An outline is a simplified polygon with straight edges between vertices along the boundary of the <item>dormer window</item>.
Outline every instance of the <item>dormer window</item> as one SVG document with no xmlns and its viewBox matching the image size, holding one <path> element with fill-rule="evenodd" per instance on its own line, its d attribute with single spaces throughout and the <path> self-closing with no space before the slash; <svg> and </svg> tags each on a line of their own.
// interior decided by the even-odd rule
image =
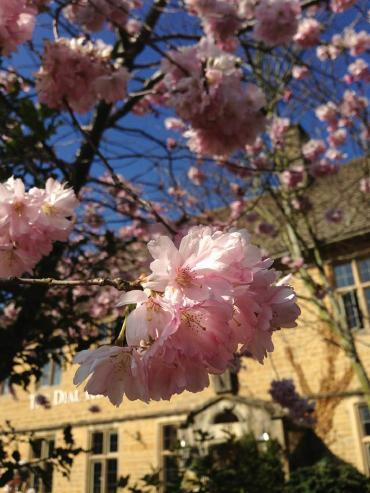
<svg viewBox="0 0 370 493">
<path fill-rule="evenodd" d="M 359 329 L 370 328 L 369 313 L 370 315 L 370 257 L 349 261 L 335 265 L 333 269 L 337 291 L 340 296 L 342 303 L 342 308 L 347 322 L 348 328 L 352 330 Z"/>
</svg>

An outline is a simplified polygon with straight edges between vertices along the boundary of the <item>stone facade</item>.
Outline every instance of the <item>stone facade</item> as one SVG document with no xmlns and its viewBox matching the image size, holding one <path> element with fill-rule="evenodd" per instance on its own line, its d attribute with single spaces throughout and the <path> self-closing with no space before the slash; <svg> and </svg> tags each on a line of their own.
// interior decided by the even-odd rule
<svg viewBox="0 0 370 493">
<path fill-rule="evenodd" d="M 16 399 L 9 394 L 0 395 L 0 425 L 8 419 L 19 432 L 33 431 L 36 437 L 55 439 L 57 445 L 62 438 L 63 427 L 71 423 L 76 445 L 91 450 L 93 434 L 103 432 L 105 446 L 109 437 L 117 433 L 119 450 L 92 455 L 88 452 L 80 454 L 75 460 L 69 481 L 56 472 L 53 477 L 52 493 L 96 493 L 92 487 L 94 462 L 106 471 L 117 460 L 117 476 L 130 475 L 134 482 L 152 469 L 164 468 L 168 451 L 166 443 L 175 427 L 189 422 L 189 416 L 195 416 L 195 423 L 214 432 L 220 439 L 220 428 L 215 421 L 215 415 L 223 410 L 233 412 L 239 419 L 230 425 L 234 432 L 251 431 L 258 435 L 276 438 L 291 451 L 297 436 L 288 443 L 282 425 L 281 415 L 276 417 L 276 409 L 272 408 L 268 391 L 272 379 L 293 378 L 299 393 L 315 400 L 317 422 L 315 432 L 324 445 L 340 458 L 351 463 L 364 473 L 369 474 L 369 455 L 365 444 L 366 438 L 370 438 L 370 414 L 367 433 L 364 433 L 364 411 L 360 420 L 363 400 L 359 385 L 347 359 L 309 302 L 300 300 L 302 314 L 297 328 L 278 331 L 274 335 L 275 350 L 262 365 L 246 358 L 238 375 L 238 391 L 227 384 L 223 389 L 219 381 L 199 394 L 186 393 L 172 398 L 170 402 L 155 402 L 149 403 L 124 401 L 119 408 L 115 408 L 104 398 L 91 398 L 80 388 L 76 390 L 72 383 L 75 367 L 64 367 L 59 385 L 31 389 L 29 394 L 18 389 Z M 361 255 L 370 258 L 369 237 L 360 224 L 357 237 L 352 237 L 340 246 L 338 242 L 327 251 L 328 271 L 333 258 L 346 261 Z M 364 328 L 355 332 L 358 350 L 364 364 L 370 374 L 370 323 L 368 318 Z M 35 399 L 36 392 L 49 398 L 51 406 L 48 410 L 37 405 Z M 297 293 L 304 298 L 307 294 L 301 285 L 293 280 Z M 184 441 L 191 441 L 191 427 L 182 435 Z M 31 450 L 20 450 L 23 456 L 31 458 Z M 105 485 L 98 493 L 110 493 Z M 363 297 L 362 306 L 368 301 Z"/>
<path fill-rule="evenodd" d="M 118 435 L 118 452 L 109 456 L 118 459 L 118 476 L 130 475 L 134 481 L 152 469 L 163 466 L 164 426 L 185 423 L 190 413 L 197 413 L 206 403 L 214 401 L 217 409 L 228 408 L 228 397 L 244 431 L 266 428 L 270 419 L 263 407 L 253 404 L 256 400 L 263 403 L 269 402 L 268 389 L 272 378 L 294 378 L 300 393 L 315 398 L 317 410 L 317 433 L 329 449 L 343 459 L 354 464 L 361 471 L 368 473 L 368 465 L 362 442 L 358 408 L 361 398 L 358 385 L 347 360 L 320 322 L 310 306 L 301 305 L 302 313 L 298 328 L 278 331 L 274 337 L 275 350 L 263 366 L 249 359 L 245 359 L 238 377 L 239 385 L 238 396 L 232 396 L 226 392 L 218 400 L 213 386 L 198 394 L 185 393 L 175 397 L 169 402 L 153 402 L 149 404 L 124 401 L 120 408 L 115 408 L 104 398 L 91 398 L 81 388 L 76 390 L 72 383 L 74 367 L 65 368 L 62 374 L 60 385 L 42 387 L 37 390 L 49 399 L 52 408 L 46 409 L 35 404 L 35 394 L 18 391 L 16 400 L 10 395 L 1 395 L 0 400 L 0 421 L 10 420 L 19 432 L 32 430 L 39 437 L 53 437 L 56 441 L 61 440 L 63 426 L 72 424 L 76 444 L 87 450 L 91 448 L 91 433 L 98 431 L 109 432 L 116 431 Z M 83 453 L 76 458 L 69 481 L 57 473 L 53 477 L 53 493 L 92 493 L 91 454 Z M 359 332 L 357 336 L 360 354 L 370 373 L 369 332 Z M 284 441 L 276 423 L 267 430 L 273 436 Z M 212 422 L 207 423 L 207 413 L 198 419 L 203 428 L 212 428 Z M 236 406 L 232 399 L 244 399 L 244 404 Z M 249 428 L 245 426 L 247 413 L 251 416 Z M 303 288 L 297 286 L 301 293 Z"/>
</svg>

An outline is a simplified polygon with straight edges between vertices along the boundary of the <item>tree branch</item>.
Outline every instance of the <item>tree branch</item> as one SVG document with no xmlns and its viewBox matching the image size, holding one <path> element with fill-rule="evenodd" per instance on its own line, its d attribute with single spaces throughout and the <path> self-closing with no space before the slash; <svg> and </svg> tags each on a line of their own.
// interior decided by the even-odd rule
<svg viewBox="0 0 370 493">
<path fill-rule="evenodd" d="M 87 286 L 110 286 L 122 291 L 126 291 L 136 289 L 143 289 L 141 285 L 136 281 L 127 281 L 119 277 L 111 279 L 109 278 L 103 278 L 60 280 L 52 278 L 41 278 L 37 279 L 33 278 L 9 277 L 11 278 L 0 278 L 0 286 L 36 285 L 41 286 L 66 287 Z"/>
</svg>

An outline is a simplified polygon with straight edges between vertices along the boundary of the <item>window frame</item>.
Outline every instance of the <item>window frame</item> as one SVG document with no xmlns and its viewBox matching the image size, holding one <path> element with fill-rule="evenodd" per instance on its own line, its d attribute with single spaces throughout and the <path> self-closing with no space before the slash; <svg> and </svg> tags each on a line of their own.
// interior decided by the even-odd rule
<svg viewBox="0 0 370 493">
<path fill-rule="evenodd" d="M 370 475 L 370 434 L 366 435 L 364 432 L 364 425 L 361 416 L 360 407 L 367 407 L 366 402 L 361 401 L 355 404 L 356 412 L 356 419 L 358 427 L 360 439 L 361 451 L 364 469 L 365 474 L 368 476 Z"/>
<path fill-rule="evenodd" d="M 9 380 L 9 377 L 8 377 L 1 382 L 0 383 L 0 397 L 9 396 L 10 396 L 11 392 Z"/>
<path fill-rule="evenodd" d="M 56 361 L 50 356 L 49 360 L 48 361 L 42 368 L 43 369 L 48 366 L 49 366 L 48 374 L 47 383 L 42 383 L 43 374 L 41 374 L 40 378 L 37 382 L 36 385 L 37 389 L 47 387 L 51 387 L 60 386 L 62 382 L 62 367 L 61 363 Z M 57 374 L 56 368 L 59 367 L 59 380 L 58 382 L 54 382 L 54 381 Z"/>
<path fill-rule="evenodd" d="M 167 421 L 160 424 L 159 437 L 160 437 L 159 448 L 159 461 L 160 471 L 161 489 L 160 487 L 162 493 L 166 493 L 167 489 L 166 478 L 166 474 L 165 459 L 168 457 L 176 457 L 177 453 L 168 448 L 164 448 L 165 442 L 165 428 L 169 426 L 171 427 L 175 427 L 177 432 L 181 425 L 181 421 Z M 178 436 L 177 437 L 177 441 L 179 441 Z"/>
<path fill-rule="evenodd" d="M 50 457 L 50 442 L 53 442 L 53 450 L 55 449 L 56 443 L 56 436 L 52 434 L 48 435 L 42 436 L 35 436 L 34 441 L 41 440 L 40 456 L 36 457 L 33 450 L 30 444 L 29 455 L 30 460 L 39 458 L 45 460 L 45 466 L 47 466 L 47 461 Z M 47 492 L 45 484 L 40 478 L 38 484 L 35 484 L 36 479 L 34 473 L 31 476 L 31 484 L 37 493 L 43 493 Z M 51 487 L 50 492 L 52 493 L 54 490 L 54 472 L 52 469 L 51 478 Z M 48 447 L 48 449 L 45 448 Z"/>
<path fill-rule="evenodd" d="M 95 463 L 101 463 L 102 466 L 101 471 L 101 476 L 102 480 L 100 490 L 105 493 L 107 490 L 107 479 L 108 461 L 112 459 L 116 460 L 117 468 L 117 484 L 119 479 L 119 446 L 120 442 L 119 435 L 119 429 L 114 427 L 104 428 L 99 427 L 99 428 L 89 430 L 88 445 L 90 452 L 88 455 L 88 462 L 87 471 L 88 475 L 87 486 L 87 493 L 93 493 L 94 482 L 93 465 Z M 103 438 L 102 453 L 94 453 L 92 449 L 93 443 L 93 435 L 96 433 L 103 433 Z M 117 436 L 117 449 L 114 453 L 109 450 L 110 446 L 110 437 L 114 432 Z M 118 487 L 116 489 L 118 493 Z"/>
<path fill-rule="evenodd" d="M 368 307 L 365 292 L 366 289 L 370 289 L 370 281 L 362 281 L 359 265 L 359 262 L 370 258 L 369 252 L 365 255 L 361 256 L 333 264 L 332 269 L 335 288 L 336 293 L 340 296 L 343 313 L 347 321 L 344 305 L 342 298 L 346 293 L 355 292 L 356 296 L 357 296 L 358 306 L 362 322 L 360 327 L 354 327 L 352 328 L 348 327 L 350 331 L 361 333 L 365 331 L 370 331 L 370 307 Z M 349 264 L 351 267 L 354 284 L 338 287 L 336 283 L 335 267 L 345 264 Z"/>
</svg>

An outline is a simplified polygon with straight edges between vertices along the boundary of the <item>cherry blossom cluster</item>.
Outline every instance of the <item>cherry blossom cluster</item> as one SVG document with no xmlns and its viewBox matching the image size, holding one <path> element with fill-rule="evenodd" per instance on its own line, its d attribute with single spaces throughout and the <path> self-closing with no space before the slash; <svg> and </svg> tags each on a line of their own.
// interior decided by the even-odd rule
<svg viewBox="0 0 370 493">
<path fill-rule="evenodd" d="M 18 45 L 23 43 L 26 41 L 31 39 L 35 23 L 35 17 L 36 11 L 27 5 L 26 0 L 0 0 L 0 54 L 7 55 L 16 50 Z"/>
<path fill-rule="evenodd" d="M 89 111 L 99 99 L 108 103 L 112 103 L 125 97 L 129 75 L 127 70 L 123 67 L 116 68 L 110 63 L 111 47 L 106 45 L 101 41 L 94 43 L 81 38 L 66 39 L 61 38 L 54 42 L 46 42 L 42 65 L 36 76 L 36 87 L 40 101 L 51 108 L 62 109 L 68 104 L 72 110 L 83 113 Z"/>
<path fill-rule="evenodd" d="M 281 148 L 284 143 L 284 138 L 291 125 L 289 118 L 283 118 L 276 116 L 274 116 L 270 124 L 269 129 L 269 134 L 272 144 L 276 148 Z"/>
<path fill-rule="evenodd" d="M 289 411 L 289 416 L 296 424 L 307 426 L 312 426 L 315 424 L 315 420 L 313 416 L 314 409 L 314 405 L 298 394 L 295 388 L 294 382 L 290 379 L 283 379 L 279 380 L 272 380 L 269 392 L 274 401 Z"/>
<path fill-rule="evenodd" d="M 209 39 L 203 38 L 198 45 L 183 48 L 170 52 L 162 65 L 165 76 L 158 90 L 163 92 L 160 102 L 175 109 L 177 114 L 189 128 L 184 133 L 191 150 L 200 155 L 221 156 L 226 156 L 248 144 L 253 143 L 258 135 L 264 130 L 265 118 L 261 110 L 265 104 L 265 97 L 261 90 L 254 84 L 247 84 L 242 81 L 243 73 L 238 66 L 238 59 L 234 56 L 221 50 Z"/>
<path fill-rule="evenodd" d="M 348 133 L 345 127 L 351 128 L 355 123 L 354 119 L 358 117 L 361 128 L 361 134 L 366 141 L 369 137 L 368 132 L 368 128 L 362 124 L 362 119 L 368 105 L 368 100 L 365 96 L 361 96 L 353 90 L 348 89 L 343 92 L 342 99 L 338 105 L 331 101 L 316 108 L 315 112 L 318 119 L 327 124 L 328 136 L 328 142 L 331 146 L 326 153 L 326 157 L 330 159 L 339 159 L 346 156 L 337 151 L 336 147 L 341 146 L 345 143 L 348 136 Z M 367 66 L 364 67 L 367 71 Z"/>
<path fill-rule="evenodd" d="M 4 183 L 0 184 L 0 277 L 18 276 L 25 272 L 30 272 L 42 257 L 50 253 L 53 242 L 66 240 L 72 227 L 74 211 L 78 204 L 73 190 L 60 183 L 52 178 L 48 179 L 44 189 L 33 187 L 27 193 L 22 180 L 11 177 Z"/>
<path fill-rule="evenodd" d="M 125 27 L 130 10 L 141 6 L 141 0 L 94 0 L 93 2 L 90 0 L 75 0 L 64 9 L 65 16 L 72 22 L 79 24 L 86 30 L 94 32 L 101 30 L 104 26 L 106 20 L 115 26 Z"/>
<path fill-rule="evenodd" d="M 226 50 L 233 50 L 235 47 L 237 31 L 241 28 L 242 22 L 242 18 L 240 10 L 244 3 L 237 0 L 185 0 L 185 5 L 190 13 L 194 14 L 200 17 L 206 35 L 212 37 L 219 46 Z"/>
<path fill-rule="evenodd" d="M 308 48 L 317 45 L 319 42 L 319 38 L 321 31 L 321 26 L 319 22 L 315 19 L 311 18 L 305 18 L 299 23 L 298 30 L 295 36 L 294 35 L 294 40 L 297 44 L 303 48 Z"/>
<path fill-rule="evenodd" d="M 289 43 L 297 32 L 299 23 L 299 17 L 301 9 L 299 0 L 261 0 L 255 10 L 255 17 L 256 23 L 254 29 L 254 37 L 269 46 L 274 46 Z"/>
<path fill-rule="evenodd" d="M 347 27 L 342 34 L 336 34 L 332 36 L 331 41 L 327 44 L 318 46 L 316 50 L 316 55 L 320 61 L 331 60 L 335 60 L 346 48 L 352 56 L 357 56 L 367 51 L 370 47 L 370 35 L 365 30 L 357 32 L 351 27 Z"/>
<path fill-rule="evenodd" d="M 340 13 L 346 10 L 352 6 L 355 2 L 357 0 L 331 0 L 330 5 L 331 10 L 335 13 Z"/>
<path fill-rule="evenodd" d="M 213 39 L 218 46 L 225 50 L 230 51 L 234 50 L 237 45 L 237 33 L 242 28 L 245 21 L 255 18 L 255 27 L 253 33 L 255 38 L 270 46 L 275 46 L 289 42 L 297 32 L 299 21 L 299 15 L 301 11 L 299 0 L 257 0 L 185 0 L 185 5 L 189 12 L 200 17 L 205 34 Z M 298 35 L 297 42 L 303 46 L 312 46 L 306 42 L 312 40 L 318 29 L 312 25 L 318 21 L 309 20 L 302 23 L 302 30 Z"/>
<path fill-rule="evenodd" d="M 210 374 L 221 374 L 233 363 L 235 353 L 248 354 L 262 363 L 268 352 L 273 351 L 272 332 L 283 327 L 294 327 L 300 311 L 296 304 L 294 291 L 282 280 L 276 283 L 278 274 L 271 268 L 272 260 L 262 258 L 260 249 L 251 244 L 249 234 L 244 230 L 221 231 L 211 227 L 195 226 L 174 243 L 168 236 L 160 236 L 148 243 L 149 252 L 154 259 L 150 265 L 151 273 L 142 283 L 143 290 L 130 291 L 121 296 L 120 305 L 126 305 L 129 312 L 124 323 L 126 345 L 104 346 L 97 349 L 82 351 L 76 355 L 75 362 L 81 365 L 74 378 L 74 384 L 80 384 L 90 376 L 85 389 L 91 394 L 106 395 L 114 405 L 120 405 L 124 394 L 129 400 L 140 399 L 144 401 L 167 399 L 186 390 L 193 392 L 200 391 L 208 385 Z"/>
</svg>

